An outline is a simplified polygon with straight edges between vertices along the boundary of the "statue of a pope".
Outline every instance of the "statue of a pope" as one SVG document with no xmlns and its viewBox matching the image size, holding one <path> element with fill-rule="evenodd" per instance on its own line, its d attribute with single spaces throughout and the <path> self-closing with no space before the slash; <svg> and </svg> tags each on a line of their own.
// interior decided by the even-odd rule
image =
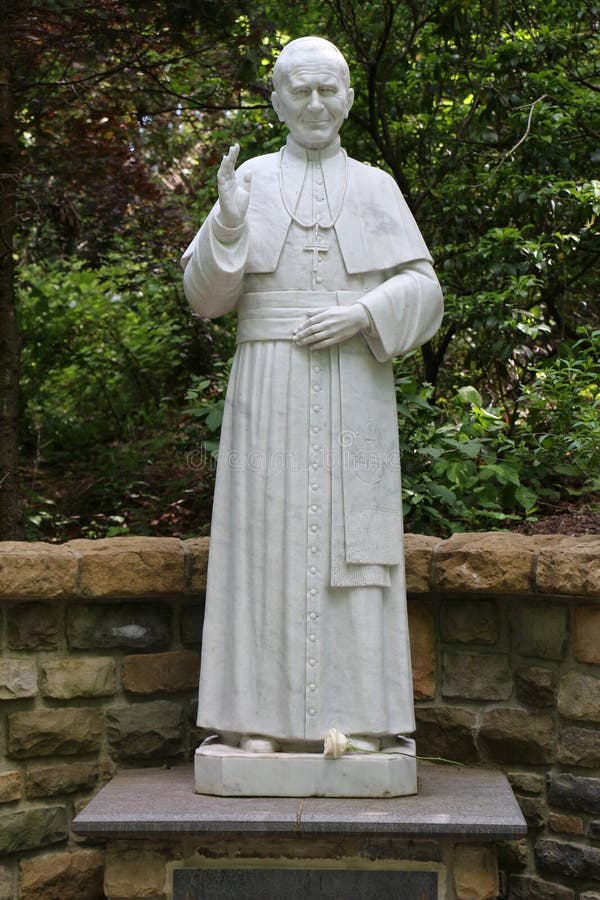
<svg viewBox="0 0 600 900">
<path fill-rule="evenodd" d="M 381 739 L 415 730 L 404 578 L 397 419 L 391 359 L 426 342 L 438 329 L 442 313 L 441 293 L 426 245 L 396 184 L 387 173 L 349 159 L 337 135 L 354 102 L 347 64 L 336 47 L 322 38 L 308 37 L 290 42 L 279 56 L 273 74 L 272 107 L 290 131 L 282 150 L 250 160 L 235 170 L 239 146 L 231 147 L 218 172 L 218 202 L 183 256 L 185 295 L 199 316 L 217 317 L 238 308 L 237 349 L 229 382 L 220 445 L 212 524 L 199 699 L 199 724 L 247 750 L 321 749 L 325 732 L 332 727 L 353 735 L 353 745 L 378 749 Z"/>
</svg>

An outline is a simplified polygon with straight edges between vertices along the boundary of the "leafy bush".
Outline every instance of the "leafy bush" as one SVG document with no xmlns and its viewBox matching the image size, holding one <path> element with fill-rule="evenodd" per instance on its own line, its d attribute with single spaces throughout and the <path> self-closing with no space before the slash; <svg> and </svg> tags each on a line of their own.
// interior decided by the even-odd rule
<svg viewBox="0 0 600 900">
<path fill-rule="evenodd" d="M 22 268 L 18 296 L 20 322 L 23 333 L 21 393 L 22 412 L 21 438 L 26 469 L 23 480 L 27 538 L 63 539 L 74 536 L 102 537 L 123 533 L 170 533 L 167 519 L 171 504 L 178 503 L 198 477 L 186 464 L 187 441 L 176 415 L 194 360 L 194 340 L 202 326 L 193 324 L 191 314 L 169 272 L 125 255 L 93 268 L 73 259 L 45 265 L 31 264 Z M 190 505 L 205 521 L 207 500 L 202 490 Z M 179 526 L 191 531 L 199 518 L 187 524 L 183 514 Z"/>
<path fill-rule="evenodd" d="M 534 368 L 530 383 L 522 387 L 515 415 L 509 419 L 503 407 L 485 405 L 480 393 L 472 386 L 463 386 L 448 400 L 441 398 L 434 405 L 432 386 L 420 386 L 413 375 L 405 374 L 406 360 L 399 364 L 397 381 L 403 477 L 404 510 L 409 530 L 443 534 L 459 531 L 501 527 L 513 520 L 535 517 L 543 505 L 569 495 L 576 495 L 598 490 L 600 486 L 600 331 L 582 332 L 578 340 L 563 343 L 559 354 Z"/>
<path fill-rule="evenodd" d="M 187 391 L 186 395 L 189 405 L 185 411 L 196 423 L 199 419 L 203 426 L 203 449 L 215 460 L 218 455 L 219 441 L 225 403 L 225 397 L 232 358 L 224 362 L 216 364 L 214 373 L 211 378 L 198 377 L 193 379 L 192 385 Z"/>
<path fill-rule="evenodd" d="M 509 426 L 495 407 L 484 407 L 480 393 L 472 386 L 462 387 L 449 401 L 434 405 L 431 386 L 419 387 L 411 376 L 399 374 L 397 380 L 402 466 L 404 512 L 408 530 L 426 533 L 445 534 L 460 531 L 502 527 L 510 520 L 519 519 L 535 510 L 537 496 L 522 479 L 518 448 L 509 434 Z"/>
<path fill-rule="evenodd" d="M 161 405 L 187 350 L 189 339 L 186 329 L 188 323 L 173 299 L 173 286 L 165 274 L 125 256 L 93 269 L 73 260 L 43 266 L 31 265 L 22 269 L 18 298 L 21 329 L 23 333 L 22 379 L 21 383 L 25 442 L 31 444 L 38 434 L 47 454 L 82 452 L 109 438 L 126 439 L 132 430 Z"/>
<path fill-rule="evenodd" d="M 534 380 L 523 388 L 520 399 L 520 428 L 524 446 L 529 453 L 530 465 L 534 471 L 539 470 L 543 479 L 552 474 L 565 477 L 564 485 L 574 493 L 600 489 L 600 330 L 588 331 L 581 329 L 577 340 L 564 343 L 559 349 L 559 354 L 536 367 Z"/>
</svg>

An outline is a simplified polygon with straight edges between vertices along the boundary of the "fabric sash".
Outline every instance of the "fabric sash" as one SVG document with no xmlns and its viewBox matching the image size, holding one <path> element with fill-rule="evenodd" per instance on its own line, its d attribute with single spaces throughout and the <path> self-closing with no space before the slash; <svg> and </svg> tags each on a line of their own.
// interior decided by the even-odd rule
<svg viewBox="0 0 600 900">
<path fill-rule="evenodd" d="M 363 296 L 362 292 L 344 291 L 335 292 L 317 291 L 313 292 L 303 291 L 276 291 L 260 293 L 245 293 L 238 303 L 237 343 L 258 340 L 292 340 L 294 329 L 303 322 L 311 309 L 336 305 L 351 305 Z"/>
<path fill-rule="evenodd" d="M 340 587 L 390 584 L 389 566 L 401 563 L 403 550 L 400 473 L 396 410 L 391 364 L 377 362 L 362 339 L 358 336 L 330 349 L 331 393 L 331 450 L 336 452 L 339 464 L 331 467 L 332 511 L 331 559 L 331 585 Z M 310 309 L 336 305 L 350 305 L 361 297 L 363 293 L 350 291 L 328 292 L 285 291 L 244 294 L 238 304 L 237 342 L 273 340 L 292 340 L 294 329 L 304 321 Z"/>
</svg>

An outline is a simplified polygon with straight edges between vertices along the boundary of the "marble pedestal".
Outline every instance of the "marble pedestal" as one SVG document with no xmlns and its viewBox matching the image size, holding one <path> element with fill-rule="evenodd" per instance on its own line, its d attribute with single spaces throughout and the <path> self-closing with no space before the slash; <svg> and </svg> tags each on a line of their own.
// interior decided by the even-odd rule
<svg viewBox="0 0 600 900">
<path fill-rule="evenodd" d="M 355 752 L 333 759 L 318 753 L 254 753 L 221 744 L 202 744 L 195 752 L 195 791 L 200 794 L 228 797 L 291 797 L 386 798 L 417 794 L 417 769 L 414 740 L 402 739 L 398 744 L 387 748 L 384 752 L 368 753 Z"/>
</svg>

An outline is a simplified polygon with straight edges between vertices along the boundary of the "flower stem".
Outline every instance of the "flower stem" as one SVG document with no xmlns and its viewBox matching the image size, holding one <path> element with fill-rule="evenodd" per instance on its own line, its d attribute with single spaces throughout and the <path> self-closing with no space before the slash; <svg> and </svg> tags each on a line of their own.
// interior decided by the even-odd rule
<svg viewBox="0 0 600 900">
<path fill-rule="evenodd" d="M 432 757 L 409 753 L 397 750 L 391 750 L 388 748 L 377 750 L 371 750 L 358 748 L 349 741 L 345 753 L 378 754 L 390 752 L 396 755 L 403 755 L 417 760 L 434 762 L 442 764 L 453 765 L 461 767 L 466 765 L 461 762 L 437 756 Z"/>
</svg>

